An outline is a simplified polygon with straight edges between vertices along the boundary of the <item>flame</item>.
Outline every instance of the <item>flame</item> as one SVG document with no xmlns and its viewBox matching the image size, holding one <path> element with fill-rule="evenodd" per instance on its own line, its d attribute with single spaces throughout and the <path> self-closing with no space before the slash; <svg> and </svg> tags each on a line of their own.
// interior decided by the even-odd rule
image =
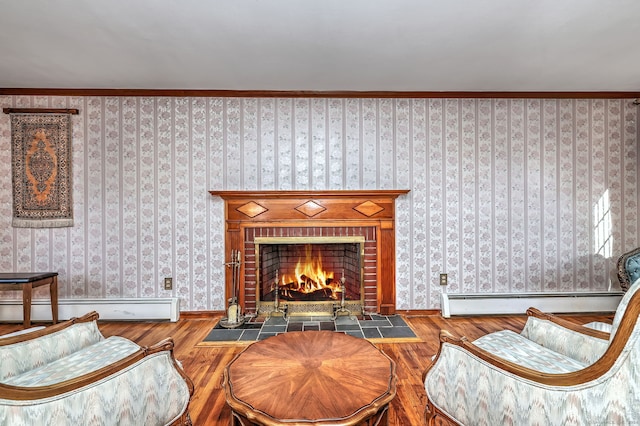
<svg viewBox="0 0 640 426">
<path fill-rule="evenodd" d="M 300 258 L 298 260 L 293 274 L 283 274 L 281 277 L 281 285 L 295 284 L 298 287 L 290 289 L 304 293 L 310 293 L 327 288 L 331 290 L 332 294 L 331 298 L 338 299 L 337 292 L 341 291 L 341 287 L 339 282 L 333 280 L 334 276 L 334 272 L 325 271 L 322 262 L 322 257 L 319 252 L 315 258 L 313 255 L 312 245 L 308 243 L 305 247 L 305 254 L 304 259 Z"/>
</svg>

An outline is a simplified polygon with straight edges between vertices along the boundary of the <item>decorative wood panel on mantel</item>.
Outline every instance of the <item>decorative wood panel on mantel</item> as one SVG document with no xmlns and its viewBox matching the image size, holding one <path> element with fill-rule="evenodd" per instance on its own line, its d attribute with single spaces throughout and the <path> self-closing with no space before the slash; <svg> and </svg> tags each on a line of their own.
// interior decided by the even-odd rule
<svg viewBox="0 0 640 426">
<path fill-rule="evenodd" d="M 230 259 L 232 250 L 240 250 L 243 261 L 240 274 L 240 284 L 239 305 L 245 306 L 243 286 L 244 280 L 244 232 L 246 228 L 269 227 L 350 227 L 359 226 L 376 228 L 378 261 L 377 266 L 377 312 L 384 315 L 394 314 L 396 310 L 395 259 L 395 200 L 399 195 L 407 194 L 410 190 L 336 190 L 334 191 L 208 191 L 214 196 L 220 196 L 225 202 L 225 259 Z M 232 277 L 229 269 L 225 273 L 226 283 L 226 300 L 232 295 Z"/>
</svg>

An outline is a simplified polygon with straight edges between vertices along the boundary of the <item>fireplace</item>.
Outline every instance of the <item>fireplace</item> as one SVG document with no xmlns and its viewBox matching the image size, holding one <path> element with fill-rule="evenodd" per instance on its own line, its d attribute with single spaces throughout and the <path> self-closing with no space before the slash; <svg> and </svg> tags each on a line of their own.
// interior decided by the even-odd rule
<svg viewBox="0 0 640 426">
<path fill-rule="evenodd" d="M 255 237 L 257 312 L 269 314 L 280 309 L 290 314 L 311 315 L 323 313 L 337 314 L 338 310 L 355 314 L 364 312 L 364 255 L 365 239 L 362 235 L 351 237 Z"/>
<path fill-rule="evenodd" d="M 354 313 L 378 313 L 386 315 L 395 313 L 395 200 L 399 195 L 406 194 L 409 190 L 370 190 L 366 191 L 209 191 L 212 195 L 221 197 L 225 203 L 226 228 L 225 233 L 225 259 L 230 259 L 232 251 L 240 251 L 241 257 L 239 288 L 234 290 L 231 271 L 227 270 L 225 286 L 226 299 L 237 293 L 238 303 L 246 314 L 267 313 L 275 308 L 275 302 L 282 302 L 300 314 L 312 314 L 316 311 L 326 312 L 328 306 L 342 306 Z M 328 289 L 308 292 L 301 291 L 300 279 L 285 278 L 290 268 L 289 261 L 296 264 L 308 256 L 312 264 L 318 253 L 326 264 L 323 273 L 332 274 L 331 278 L 323 278 Z M 302 280 L 309 289 L 319 283 Z M 338 283 L 342 284 L 344 278 L 344 289 L 335 290 Z"/>
</svg>

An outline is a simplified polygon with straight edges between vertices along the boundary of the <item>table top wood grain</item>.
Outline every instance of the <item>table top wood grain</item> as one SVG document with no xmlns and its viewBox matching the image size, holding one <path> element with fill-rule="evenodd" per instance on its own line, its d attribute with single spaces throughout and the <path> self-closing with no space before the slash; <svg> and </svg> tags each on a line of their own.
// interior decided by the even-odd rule
<svg viewBox="0 0 640 426">
<path fill-rule="evenodd" d="M 224 372 L 224 384 L 227 402 L 234 411 L 259 424 L 315 425 L 330 424 L 355 425 L 379 412 L 394 398 L 396 391 L 395 363 L 385 354 L 367 340 L 332 331 L 306 331 L 284 333 L 252 344 L 230 362 Z"/>
</svg>

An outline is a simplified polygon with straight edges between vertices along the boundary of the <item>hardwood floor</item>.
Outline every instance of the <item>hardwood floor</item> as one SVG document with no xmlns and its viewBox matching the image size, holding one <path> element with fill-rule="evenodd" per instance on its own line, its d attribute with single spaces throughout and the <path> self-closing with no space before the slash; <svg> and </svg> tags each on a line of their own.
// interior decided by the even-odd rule
<svg viewBox="0 0 640 426">
<path fill-rule="evenodd" d="M 175 340 L 175 357 L 181 361 L 186 372 L 194 382 L 195 392 L 189 408 L 194 425 L 229 425 L 230 411 L 226 404 L 221 384 L 223 367 L 245 346 L 205 347 L 196 347 L 210 331 L 217 318 L 203 319 L 182 319 L 175 323 L 163 322 L 122 322 L 100 321 L 99 328 L 105 336 L 118 335 L 131 339 L 141 345 L 151 345 L 170 335 Z M 520 330 L 526 320 L 526 316 L 496 316 L 443 318 L 439 316 L 415 316 L 409 315 L 404 317 L 423 342 L 417 343 L 398 343 L 377 345 L 396 362 L 398 379 L 397 394 L 389 409 L 389 425 L 411 426 L 424 424 L 423 413 L 426 401 L 426 397 L 421 377 L 431 358 L 437 351 L 439 344 L 438 336 L 441 328 L 455 334 L 467 336 L 471 340 L 490 332 L 502 329 Z M 580 324 L 595 321 L 611 321 L 613 315 L 572 315 L 563 317 Z M 21 329 L 23 324 L 0 324 L 0 335 Z"/>
</svg>

